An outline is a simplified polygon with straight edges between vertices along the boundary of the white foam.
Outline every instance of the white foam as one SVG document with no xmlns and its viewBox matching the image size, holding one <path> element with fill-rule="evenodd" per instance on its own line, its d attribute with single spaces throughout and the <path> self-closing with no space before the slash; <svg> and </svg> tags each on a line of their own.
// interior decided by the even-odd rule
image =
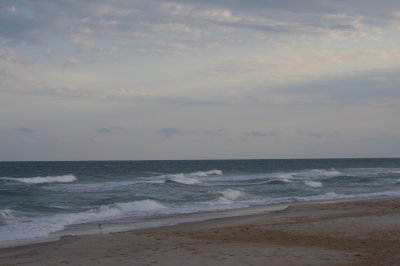
<svg viewBox="0 0 400 266">
<path fill-rule="evenodd" d="M 276 173 L 272 175 L 273 178 L 277 178 L 279 180 L 283 181 L 287 183 L 292 182 L 292 180 L 294 177 L 292 173 Z"/>
<path fill-rule="evenodd" d="M 314 187 L 323 187 L 322 183 L 320 182 L 309 180 L 305 180 L 304 182 L 307 186 Z"/>
<path fill-rule="evenodd" d="M 229 200 L 231 200 L 233 201 L 238 199 L 242 197 L 243 197 L 243 193 L 240 191 L 238 190 L 228 189 L 223 191 L 220 193 L 224 196 L 223 197 Z"/>
<path fill-rule="evenodd" d="M 104 220 L 128 217 L 142 217 L 147 215 L 170 212 L 170 208 L 156 201 L 150 200 L 142 200 L 138 201 L 121 203 L 117 203 L 101 206 L 101 207 L 77 213 L 65 214 L 60 214 L 52 216 L 41 216 L 33 219 L 27 217 L 14 219 L 13 223 L 0 227 L 0 241 L 5 240 L 10 240 L 25 239 L 48 236 L 50 233 L 62 230 L 68 225 Z"/>
<path fill-rule="evenodd" d="M 14 217 L 13 212 L 12 210 L 8 209 L 1 209 L 0 212 L 0 221 L 7 220 L 5 219 L 10 219 Z"/>
<path fill-rule="evenodd" d="M 107 205 L 100 207 L 100 212 L 104 212 L 101 214 L 103 214 L 107 216 L 113 215 L 111 216 L 118 216 L 125 213 L 136 212 L 152 212 L 162 210 L 167 208 L 166 206 L 156 201 L 152 200 L 141 200 L 143 201 L 138 201 L 123 203 L 115 203 L 108 205 Z"/>
<path fill-rule="evenodd" d="M 193 185 L 191 184 L 196 184 L 200 183 L 200 181 L 194 178 L 190 178 L 185 176 L 185 175 L 181 173 L 182 174 L 169 175 L 168 181 L 169 180 L 179 183 Z"/>
<path fill-rule="evenodd" d="M 52 176 L 42 177 L 22 178 L 1 178 L 1 180 L 10 181 L 14 181 L 31 184 L 51 183 L 56 182 L 65 183 L 69 182 L 73 182 L 77 180 L 77 178 L 73 175 L 64 175 L 62 176 Z"/>
<path fill-rule="evenodd" d="M 222 195 L 218 198 L 217 203 L 218 204 L 231 204 L 236 202 L 244 198 L 244 193 L 239 190 L 229 189 L 227 189 L 219 193 Z"/>
<path fill-rule="evenodd" d="M 211 175 L 221 175 L 223 174 L 221 170 L 218 170 L 214 169 L 216 170 L 211 170 L 203 172 L 203 171 L 196 172 L 189 174 L 191 175 L 201 177 L 203 177 Z"/>
<path fill-rule="evenodd" d="M 327 178 L 339 176 L 343 175 L 342 173 L 336 170 L 333 169 L 329 170 L 315 169 L 313 170 L 303 171 L 296 173 L 295 177 L 301 177 L 317 179 L 318 178 Z"/>
</svg>

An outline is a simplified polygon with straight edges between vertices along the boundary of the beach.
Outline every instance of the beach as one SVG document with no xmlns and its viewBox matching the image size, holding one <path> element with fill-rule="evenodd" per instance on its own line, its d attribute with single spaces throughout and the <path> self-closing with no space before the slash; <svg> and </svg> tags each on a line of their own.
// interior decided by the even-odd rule
<svg viewBox="0 0 400 266">
<path fill-rule="evenodd" d="M 334 202 L 323 202 L 305 203 L 292 205 L 283 210 L 267 212 L 259 214 L 221 218 L 142 230 L 123 232 L 112 232 L 103 234 L 64 236 L 59 241 L 10 248 L 0 249 L 0 265 L 190 265 L 194 266 L 199 265 L 400 265 L 400 197 Z"/>
</svg>

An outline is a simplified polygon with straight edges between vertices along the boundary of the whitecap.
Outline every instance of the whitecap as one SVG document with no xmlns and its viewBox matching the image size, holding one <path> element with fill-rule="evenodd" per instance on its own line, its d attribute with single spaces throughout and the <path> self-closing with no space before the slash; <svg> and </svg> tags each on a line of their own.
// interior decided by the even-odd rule
<svg viewBox="0 0 400 266">
<path fill-rule="evenodd" d="M 292 180 L 294 177 L 292 173 L 276 173 L 272 175 L 273 178 L 277 178 L 279 180 L 287 183 L 292 182 Z"/>
<path fill-rule="evenodd" d="M 68 225 L 90 222 L 127 217 L 142 217 L 147 215 L 168 213 L 169 207 L 156 201 L 146 199 L 148 200 L 144 200 L 129 202 L 122 202 L 105 205 L 89 210 L 82 212 L 66 214 L 61 214 L 50 216 L 41 216 L 36 218 L 20 217 L 11 224 L 0 227 L 0 241 L 5 240 L 10 240 L 25 239 L 48 236 L 51 233 L 63 230 Z"/>
<path fill-rule="evenodd" d="M 310 178 L 314 179 L 319 178 L 328 178 L 335 177 L 343 175 L 341 172 L 334 169 L 328 170 L 317 169 L 313 169 L 313 170 L 302 171 L 295 174 L 295 177 L 306 178 Z"/>
<path fill-rule="evenodd" d="M 63 175 L 61 176 L 51 176 L 43 177 L 37 176 L 39 177 L 25 178 L 1 178 L 1 180 L 8 181 L 15 181 L 30 184 L 52 183 L 55 182 L 65 183 L 77 181 L 77 178 L 73 175 Z"/>
<path fill-rule="evenodd" d="M 143 200 L 139 201 L 129 202 L 124 203 L 124 202 L 110 204 L 110 205 L 101 206 L 100 209 L 100 213 L 105 216 L 116 215 L 120 215 L 125 213 L 136 212 L 152 212 L 160 210 L 167 208 L 166 206 L 156 201 L 152 200 Z"/>
<path fill-rule="evenodd" d="M 8 209 L 1 209 L 0 212 L 0 221 L 7 220 L 5 219 L 10 219 L 14 218 L 14 215 L 12 210 Z"/>
<path fill-rule="evenodd" d="M 214 169 L 216 170 L 203 171 L 205 172 L 201 171 L 192 173 L 190 175 L 201 177 L 205 177 L 211 175 L 221 175 L 224 173 L 220 170 Z"/>
<path fill-rule="evenodd" d="M 314 187 L 323 187 L 322 183 L 320 182 L 309 180 L 305 180 L 304 182 L 307 186 Z"/>
<path fill-rule="evenodd" d="M 185 176 L 185 175 L 181 173 L 182 174 L 169 175 L 168 180 L 170 180 L 179 183 L 191 185 L 200 183 L 200 181 L 194 178 L 190 178 Z"/>
<path fill-rule="evenodd" d="M 244 198 L 244 194 L 242 191 L 238 190 L 231 189 L 227 189 L 219 193 L 220 194 L 222 195 L 219 197 L 217 202 L 219 203 L 226 204 L 230 204 L 243 198 Z"/>
</svg>

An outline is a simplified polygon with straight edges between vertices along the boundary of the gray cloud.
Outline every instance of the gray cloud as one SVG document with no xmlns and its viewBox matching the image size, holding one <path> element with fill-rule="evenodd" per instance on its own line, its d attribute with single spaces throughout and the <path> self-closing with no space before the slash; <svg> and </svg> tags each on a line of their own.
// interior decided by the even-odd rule
<svg viewBox="0 0 400 266">
<path fill-rule="evenodd" d="M 252 132 L 247 132 L 243 133 L 244 136 L 253 137 L 262 137 L 271 136 L 275 136 L 278 134 L 274 132 L 264 133 L 266 132 L 256 131 L 250 131 Z"/>
<path fill-rule="evenodd" d="M 379 98 L 400 98 L 400 69 L 378 69 L 345 76 L 322 78 L 322 79 L 280 87 L 273 89 L 273 93 L 284 94 L 313 95 L 338 99 L 354 101 L 355 100 Z"/>
<path fill-rule="evenodd" d="M 301 130 L 294 132 L 297 134 L 307 136 L 314 139 L 337 139 L 341 137 L 341 135 L 339 132 L 333 131 L 302 131 Z"/>
<path fill-rule="evenodd" d="M 224 129 L 214 130 L 210 130 L 206 129 L 201 132 L 201 133 L 207 136 L 212 137 L 220 137 L 227 136 L 229 135 Z"/>
<path fill-rule="evenodd" d="M 23 126 L 16 128 L 16 131 L 22 136 L 34 139 L 39 139 L 36 134 L 35 130 L 34 130 L 30 128 L 22 127 Z"/>
<path fill-rule="evenodd" d="M 183 133 L 182 131 L 176 128 L 164 128 L 157 131 L 166 137 L 170 137 L 178 135 L 182 135 Z"/>
<path fill-rule="evenodd" d="M 96 132 L 101 133 L 110 133 L 114 131 L 115 130 L 122 129 L 121 127 L 117 126 L 111 126 L 109 127 L 104 127 L 96 128 Z"/>
<path fill-rule="evenodd" d="M 23 127 L 18 127 L 16 130 L 20 133 L 24 135 L 29 134 L 31 134 L 35 132 L 33 129 L 31 129 Z"/>
<path fill-rule="evenodd" d="M 225 38 L 226 34 L 217 27 L 228 27 L 243 30 L 248 29 L 293 34 L 315 33 L 333 30 L 338 31 L 351 31 L 356 30 L 352 22 L 356 16 L 361 16 L 361 22 L 372 25 L 389 23 L 392 19 L 392 12 L 400 9 L 400 3 L 396 1 L 387 1 L 383 4 L 375 1 L 363 1 L 362 5 L 357 1 L 323 1 L 299 0 L 285 1 L 279 0 L 259 1 L 255 0 L 249 1 L 177 1 L 173 2 L 163 1 L 144 1 L 115 0 L 111 3 L 105 0 L 72 2 L 68 1 L 44 0 L 31 1 L 27 0 L 16 1 L 12 0 L 3 0 L 0 10 L 0 37 L 4 38 L 9 44 L 28 43 L 41 43 L 48 32 L 68 39 L 80 49 L 90 53 L 96 45 L 93 40 L 106 37 L 117 38 L 124 38 L 141 34 L 141 41 L 146 39 L 154 45 L 156 40 L 148 33 L 157 32 L 159 38 L 174 41 L 181 40 L 194 46 L 203 38 L 210 40 L 217 38 Z M 179 47 L 164 47 L 164 49 L 175 49 Z M 144 41 L 145 47 L 149 47 L 149 43 Z M 339 14 L 347 16 L 329 16 Z"/>
</svg>

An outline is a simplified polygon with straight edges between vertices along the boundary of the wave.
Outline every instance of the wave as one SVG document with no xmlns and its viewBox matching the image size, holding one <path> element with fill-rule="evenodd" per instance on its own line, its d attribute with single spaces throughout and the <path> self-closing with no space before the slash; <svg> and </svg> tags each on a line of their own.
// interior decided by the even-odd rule
<svg viewBox="0 0 400 266">
<path fill-rule="evenodd" d="M 293 174 L 294 177 L 304 178 L 319 179 L 335 177 L 344 175 L 343 174 L 343 173 L 334 169 L 328 170 L 318 169 L 315 169 L 311 170 L 301 171 Z"/>
<path fill-rule="evenodd" d="M 212 175 L 222 175 L 222 170 L 218 170 L 214 169 L 216 170 L 203 171 L 195 172 L 187 174 L 182 173 L 176 174 L 172 174 L 160 176 L 162 178 L 164 183 L 170 181 L 174 182 L 188 185 L 192 185 L 201 183 L 201 181 L 195 177 L 206 177 Z M 161 181 L 156 179 L 149 182 L 150 183 L 161 183 L 159 182 Z"/>
<path fill-rule="evenodd" d="M 7 219 L 11 219 L 14 218 L 14 215 L 12 210 L 8 209 L 1 209 L 0 212 L 0 222 L 1 222 Z"/>
<path fill-rule="evenodd" d="M 169 175 L 166 181 L 172 181 L 178 183 L 190 185 L 197 184 L 201 183 L 200 182 L 200 181 L 194 178 L 190 178 L 185 176 L 185 175 L 181 173 L 182 174 Z"/>
<path fill-rule="evenodd" d="M 127 189 L 127 187 L 137 184 L 144 183 L 143 181 L 116 181 L 112 182 L 89 183 L 63 184 L 56 186 L 43 187 L 44 190 L 53 191 L 72 192 L 76 193 L 91 192 L 95 192 L 118 191 L 123 191 Z"/>
<path fill-rule="evenodd" d="M 129 202 L 123 203 L 114 203 L 109 205 L 101 206 L 99 209 L 101 214 L 107 216 L 118 216 L 122 214 L 134 212 L 140 212 L 144 213 L 153 212 L 165 209 L 168 207 L 156 201 L 152 200 L 142 200 L 140 201 Z"/>
<path fill-rule="evenodd" d="M 309 180 L 305 180 L 304 182 L 307 186 L 314 187 L 323 187 L 322 183 L 320 182 Z"/>
<path fill-rule="evenodd" d="M 39 216 L 35 218 L 20 215 L 14 216 L 12 210 L 6 209 L 1 210 L 0 214 L 3 220 L 3 224 L 0 228 L 0 240 L 7 240 L 26 239 L 40 237 L 44 237 L 54 232 L 63 230 L 68 225 L 107 220 L 128 217 L 139 218 L 151 215 L 160 215 L 184 213 L 192 213 L 202 211 L 212 211 L 232 209 L 250 206 L 297 202 L 305 202 L 327 200 L 336 200 L 379 197 L 386 196 L 400 196 L 400 191 L 385 191 L 379 192 L 347 195 L 337 193 L 332 191 L 317 195 L 309 196 L 270 198 L 255 198 L 240 191 L 235 189 L 227 189 L 218 193 L 219 197 L 215 200 L 179 205 L 171 205 L 148 199 L 144 200 L 128 202 L 119 202 L 101 206 L 82 212 L 67 214 L 59 214 L 51 216 Z"/>
<path fill-rule="evenodd" d="M 221 175 L 224 173 L 220 170 L 218 170 L 214 169 L 216 170 L 211 170 L 203 172 L 201 171 L 192 173 L 189 175 L 192 175 L 200 177 L 205 177 L 211 175 Z"/>
<path fill-rule="evenodd" d="M 15 218 L 12 216 L 8 216 L 11 211 L 4 209 L 2 215 L 7 215 L 6 218 L 14 218 L 12 223 L 5 226 L 0 227 L 0 241 L 7 240 L 27 239 L 47 236 L 51 233 L 63 230 L 68 225 L 107 220 L 126 217 L 142 217 L 147 215 L 168 213 L 169 207 L 153 200 L 140 200 L 142 201 L 123 202 L 100 206 L 100 207 L 82 212 L 67 214 L 60 214 L 52 216 L 41 216 L 33 219 L 28 217 L 23 217 Z"/>
<path fill-rule="evenodd" d="M 221 192 L 222 196 L 227 199 L 233 201 L 243 197 L 244 195 L 241 191 L 237 190 L 229 189 L 226 190 Z"/>
<path fill-rule="evenodd" d="M 6 178 L 1 178 L 0 180 L 7 181 L 15 181 L 30 184 L 34 184 L 49 183 L 58 182 L 62 183 L 73 182 L 77 180 L 77 178 L 73 175 L 65 175 L 61 176 L 52 176 L 42 177 L 22 178 L 10 178 L 4 177 Z"/>
<path fill-rule="evenodd" d="M 292 180 L 294 177 L 294 175 L 290 173 L 276 173 L 272 175 L 272 178 L 276 178 L 278 180 L 271 180 L 270 182 L 276 181 L 280 181 L 283 182 L 288 183 L 292 182 Z"/>
</svg>

